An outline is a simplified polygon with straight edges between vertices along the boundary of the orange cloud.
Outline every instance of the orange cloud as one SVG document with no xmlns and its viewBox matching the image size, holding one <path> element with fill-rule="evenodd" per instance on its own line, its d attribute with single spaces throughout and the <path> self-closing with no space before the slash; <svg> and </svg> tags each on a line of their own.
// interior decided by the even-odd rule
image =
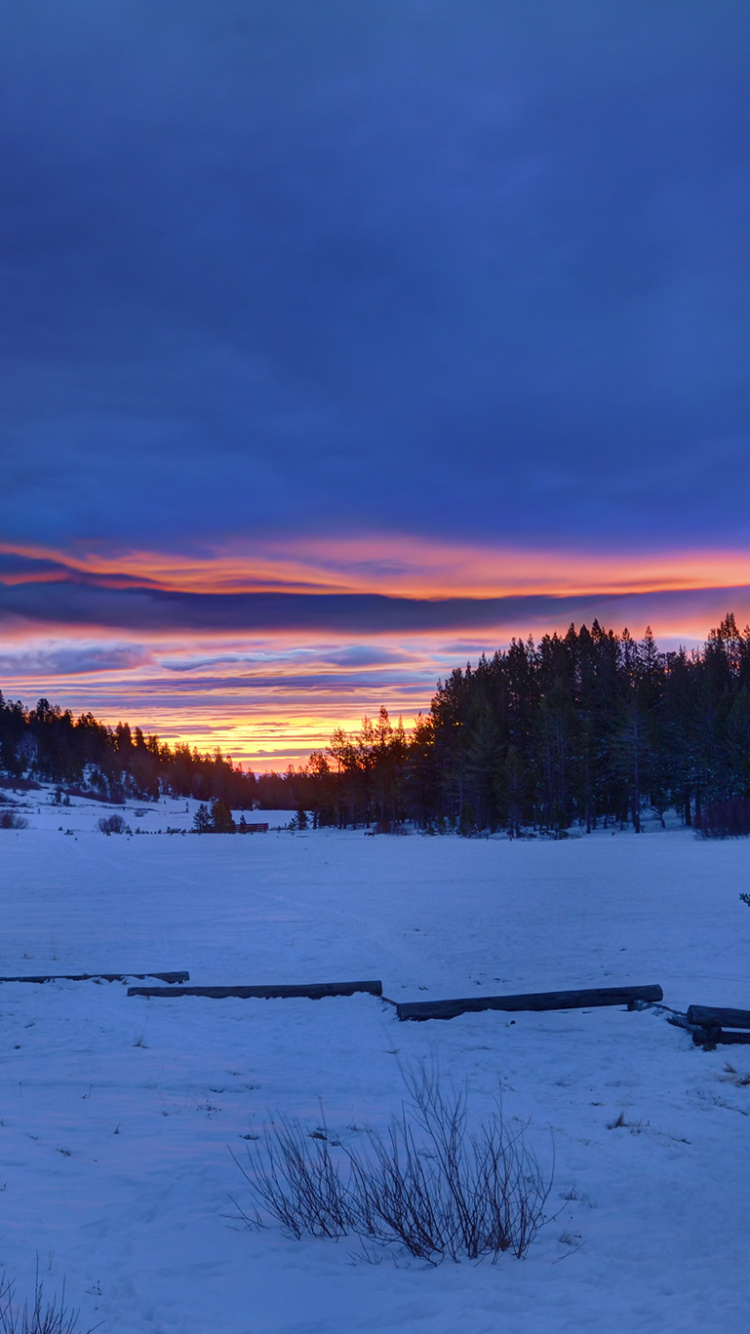
<svg viewBox="0 0 750 1334">
<path fill-rule="evenodd" d="M 73 553 L 42 547 L 0 545 L 0 553 L 38 563 L 38 567 L 0 572 L 0 583 L 53 582 L 72 577 L 116 587 L 143 586 L 167 591 L 201 593 L 270 592 L 325 593 L 373 593 L 416 598 L 474 597 L 481 598 L 520 595 L 615 595 L 738 587 L 750 583 L 750 553 L 739 550 L 690 550 L 666 552 L 589 551 L 584 549 L 489 546 L 437 541 L 412 536 L 374 535 L 348 538 L 288 538 L 207 546 L 195 554 L 132 549 L 112 550 L 99 546 Z"/>
</svg>

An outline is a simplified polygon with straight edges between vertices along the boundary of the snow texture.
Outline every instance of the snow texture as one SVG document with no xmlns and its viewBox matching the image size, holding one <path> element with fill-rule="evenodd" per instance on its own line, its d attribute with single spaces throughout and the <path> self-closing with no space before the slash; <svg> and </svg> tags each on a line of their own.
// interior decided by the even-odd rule
<svg viewBox="0 0 750 1334">
<path fill-rule="evenodd" d="M 701 1051 L 658 1010 L 464 1015 L 449 1022 L 398 1023 L 391 1006 L 372 997 L 282 1001 L 128 998 L 124 984 L 91 982 L 1 985 L 0 1263 L 22 1294 L 32 1291 L 36 1257 L 49 1295 L 66 1280 L 67 1299 L 109 1334 L 404 1334 L 665 1334 L 731 1334 L 749 1328 L 750 1105 L 750 1047 Z M 166 834 L 190 826 L 195 805 L 172 801 L 124 813 L 136 836 L 104 836 L 96 829 L 103 805 L 81 801 L 60 809 L 46 791 L 15 795 L 29 828 L 0 831 L 0 974 L 187 969 L 197 985 L 381 978 L 392 1000 L 657 982 L 669 1004 L 749 1005 L 750 913 L 737 896 L 749 887 L 747 842 L 702 842 L 688 831 L 602 832 L 565 841 L 364 836 L 361 831 L 276 832 L 248 837 Z M 236 1205 L 249 1206 L 247 1187 L 232 1159 L 274 1114 L 300 1117 L 314 1130 L 324 1109 L 328 1129 L 348 1143 L 387 1125 L 405 1096 L 402 1073 L 436 1060 L 447 1086 L 467 1086 L 475 1115 L 485 1117 L 500 1093 L 506 1121 L 522 1125 L 543 1163 L 556 1162 L 549 1221 L 522 1262 L 505 1256 L 495 1265 L 363 1264 L 352 1241 L 288 1240 L 274 1227 L 256 1233 L 238 1225 Z"/>
</svg>

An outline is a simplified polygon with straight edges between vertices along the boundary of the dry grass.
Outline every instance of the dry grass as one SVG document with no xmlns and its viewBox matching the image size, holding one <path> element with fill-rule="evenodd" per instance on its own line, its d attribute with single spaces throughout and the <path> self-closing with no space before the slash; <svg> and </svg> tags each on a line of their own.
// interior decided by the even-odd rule
<svg viewBox="0 0 750 1334">
<path fill-rule="evenodd" d="M 723 1082 L 730 1082 L 736 1087 L 746 1087 L 750 1086 L 750 1072 L 740 1072 L 729 1062 L 725 1062 L 725 1075 L 720 1076 Z"/>
<path fill-rule="evenodd" d="M 45 1296 L 37 1265 L 33 1302 L 31 1306 L 25 1301 L 22 1307 L 14 1303 L 14 1284 L 3 1275 L 0 1279 L 0 1334 L 93 1334 L 98 1325 L 82 1331 L 79 1324 L 80 1316 L 78 1311 L 66 1307 L 64 1282 L 60 1298 L 55 1293 L 50 1301 Z"/>
</svg>

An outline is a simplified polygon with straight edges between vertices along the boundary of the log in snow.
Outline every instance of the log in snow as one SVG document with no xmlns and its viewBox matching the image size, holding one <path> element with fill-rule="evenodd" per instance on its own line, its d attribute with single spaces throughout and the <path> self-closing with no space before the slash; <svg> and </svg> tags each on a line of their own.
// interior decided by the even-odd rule
<svg viewBox="0 0 750 1334">
<path fill-rule="evenodd" d="M 729 1031 L 716 1027 L 692 1026 L 693 1041 L 696 1046 L 701 1046 L 706 1050 L 712 1050 L 718 1045 L 750 1045 L 750 1032 L 734 1031 Z"/>
<path fill-rule="evenodd" d="M 687 1015 L 688 1023 L 706 1027 L 733 1028 L 750 1030 L 750 1011 L 746 1010 L 718 1007 L 692 1005 L 688 1008 Z"/>
<path fill-rule="evenodd" d="M 375 996 L 382 996 L 382 984 L 379 980 L 336 983 L 321 983 L 301 985 L 237 986 L 141 987 L 128 987 L 128 996 L 144 996 L 150 998 L 182 996 L 190 995 L 217 999 L 232 998 L 248 998 L 269 999 L 302 997 L 300 998 L 318 999 L 326 997 L 347 996 L 360 992 L 365 992 Z"/>
<path fill-rule="evenodd" d="M 136 972 L 132 971 L 125 973 L 102 973 L 71 975 L 57 975 L 49 974 L 30 976 L 0 976 L 0 983 L 11 982 L 41 983 L 60 981 L 84 981 L 91 980 L 112 982 L 117 981 L 124 982 L 132 978 L 154 978 L 169 983 L 182 983 L 189 980 L 189 971 L 159 972 Z"/>
<path fill-rule="evenodd" d="M 398 1020 L 450 1019 L 463 1013 L 490 1010 L 513 1011 L 539 1011 L 620 1005 L 625 1004 L 632 1008 L 637 1001 L 659 1002 L 664 998 L 662 988 L 657 985 L 534 993 L 503 996 L 484 996 L 428 1002 L 397 1003 Z"/>
</svg>

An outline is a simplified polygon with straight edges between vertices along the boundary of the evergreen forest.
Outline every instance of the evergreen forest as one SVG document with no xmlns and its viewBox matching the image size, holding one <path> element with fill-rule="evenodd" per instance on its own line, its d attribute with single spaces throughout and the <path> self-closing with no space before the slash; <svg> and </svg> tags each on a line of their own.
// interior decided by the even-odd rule
<svg viewBox="0 0 750 1334">
<path fill-rule="evenodd" d="M 209 756 L 180 743 L 172 747 L 126 723 L 110 728 L 87 713 L 77 718 L 42 699 L 31 711 L 0 696 L 0 765 L 6 786 L 26 787 L 45 780 L 69 794 L 80 792 L 117 803 L 127 795 L 151 801 L 163 793 L 225 803 L 232 809 L 290 809 L 308 813 L 314 824 L 399 830 L 411 821 L 431 833 L 455 830 L 465 835 L 504 830 L 515 837 L 531 831 L 561 837 L 573 828 L 631 827 L 639 833 L 647 810 L 663 822 L 668 811 L 707 834 L 750 833 L 750 626 L 740 632 L 730 613 L 698 649 L 660 652 L 649 629 L 641 641 L 594 624 L 512 644 L 439 682 L 428 713 L 419 716 L 409 733 L 383 709 L 352 734 L 337 729 L 326 749 L 314 752 L 302 768 L 254 776 L 217 751 Z"/>
</svg>

